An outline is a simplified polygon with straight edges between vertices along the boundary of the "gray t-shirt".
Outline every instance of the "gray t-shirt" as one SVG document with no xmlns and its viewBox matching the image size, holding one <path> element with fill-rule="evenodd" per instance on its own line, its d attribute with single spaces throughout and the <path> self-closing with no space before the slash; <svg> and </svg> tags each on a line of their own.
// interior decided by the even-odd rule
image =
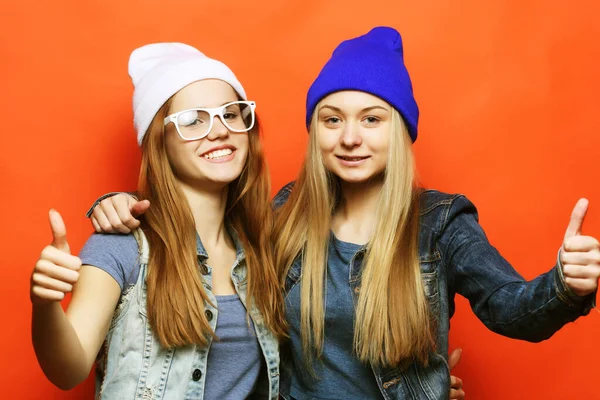
<svg viewBox="0 0 600 400">
<path fill-rule="evenodd" d="M 140 269 L 138 257 L 138 245 L 135 237 L 131 234 L 102 234 L 94 233 L 86 242 L 79 255 L 84 265 L 91 265 L 103 270 L 116 280 L 120 287 L 122 292 L 128 287 L 136 284 Z"/>
<path fill-rule="evenodd" d="M 253 391 L 261 372 L 266 372 L 266 368 L 258 340 L 257 340 L 252 322 L 248 325 L 246 315 L 246 310 L 238 295 L 216 296 L 218 310 L 219 310 L 216 328 L 216 335 L 220 339 L 212 342 L 208 355 L 204 399 L 240 399 L 248 397 Z M 138 257 L 138 245 L 133 235 L 109 234 L 93 234 L 85 244 L 79 255 L 84 265 L 92 265 L 105 271 L 117 281 L 122 292 L 130 286 L 136 284 L 140 269 Z"/>
<path fill-rule="evenodd" d="M 321 357 L 313 363 L 314 377 L 310 374 L 305 366 L 301 344 L 300 311 L 300 284 L 295 285 L 286 298 L 286 316 L 289 326 L 294 366 L 291 383 L 291 397 L 298 400 L 319 399 L 381 399 L 382 397 L 373 372 L 369 364 L 362 363 L 355 355 L 353 351 L 354 323 L 355 316 L 349 277 L 350 262 L 362 246 L 341 241 L 331 234 L 326 276 L 325 318 L 323 351 Z"/>
<path fill-rule="evenodd" d="M 252 321 L 250 327 L 246 321 L 246 310 L 238 295 L 215 296 L 217 300 L 218 316 L 216 334 L 219 340 L 212 342 L 208 356 L 206 382 L 204 399 L 230 399 L 234 400 L 247 398 L 253 391 L 261 371 L 266 371 L 259 343 L 254 332 Z"/>
</svg>

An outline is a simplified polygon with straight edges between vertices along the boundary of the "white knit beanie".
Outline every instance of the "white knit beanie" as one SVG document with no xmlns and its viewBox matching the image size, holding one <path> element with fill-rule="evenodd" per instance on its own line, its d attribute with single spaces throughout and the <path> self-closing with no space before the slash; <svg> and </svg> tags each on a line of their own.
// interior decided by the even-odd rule
<svg viewBox="0 0 600 400">
<path fill-rule="evenodd" d="M 196 49 L 188 45 L 180 43 L 156 43 L 143 46 L 133 51 L 129 60 L 129 74 L 134 84 L 133 103 L 134 125 L 137 132 L 138 144 L 141 145 L 144 136 L 153 118 L 160 108 L 170 97 L 183 88 L 193 82 L 205 79 L 218 79 L 230 84 L 242 99 L 247 100 L 245 91 L 233 72 L 222 62 L 209 58 Z"/>
</svg>

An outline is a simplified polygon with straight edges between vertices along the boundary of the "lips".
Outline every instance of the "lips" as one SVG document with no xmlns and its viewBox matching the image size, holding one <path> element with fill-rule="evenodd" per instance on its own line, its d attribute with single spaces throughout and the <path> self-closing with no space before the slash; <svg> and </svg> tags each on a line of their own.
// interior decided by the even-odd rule
<svg viewBox="0 0 600 400">
<path fill-rule="evenodd" d="M 364 160 L 370 157 L 371 156 L 352 156 L 340 155 L 336 155 L 336 157 L 342 160 L 350 162 L 355 162 Z"/>
</svg>

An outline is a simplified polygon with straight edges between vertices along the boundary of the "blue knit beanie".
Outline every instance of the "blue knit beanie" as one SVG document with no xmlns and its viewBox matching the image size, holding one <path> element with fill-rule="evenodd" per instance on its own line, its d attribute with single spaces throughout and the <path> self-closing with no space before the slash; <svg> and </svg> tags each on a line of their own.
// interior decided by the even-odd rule
<svg viewBox="0 0 600 400">
<path fill-rule="evenodd" d="M 345 90 L 354 90 L 369 93 L 382 99 L 394 107 L 403 118 L 413 142 L 417 139 L 418 106 L 414 98 L 411 81 L 407 70 L 404 64 L 402 41 L 400 34 L 395 29 L 388 27 L 376 27 L 366 34 L 343 42 L 335 49 L 330 59 L 325 65 L 308 91 L 306 110 L 306 123 L 309 127 L 315 107 L 320 100 L 332 93 Z"/>
</svg>

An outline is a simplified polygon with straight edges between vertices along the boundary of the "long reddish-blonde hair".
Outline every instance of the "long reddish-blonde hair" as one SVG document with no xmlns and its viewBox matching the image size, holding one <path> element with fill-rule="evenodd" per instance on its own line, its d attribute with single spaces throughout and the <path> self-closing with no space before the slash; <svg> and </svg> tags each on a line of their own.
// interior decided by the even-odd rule
<svg viewBox="0 0 600 400">
<path fill-rule="evenodd" d="M 147 311 L 150 324 L 162 346 L 168 348 L 182 346 L 193 343 L 205 346 L 214 334 L 205 315 L 205 304 L 209 299 L 203 287 L 197 259 L 195 222 L 188 201 L 179 187 L 167 156 L 164 121 L 171 103 L 170 98 L 156 114 L 142 142 L 142 159 L 138 187 L 140 198 L 150 200 L 151 206 L 142 217 L 142 228 L 148 239 L 150 250 L 147 278 Z M 255 126 L 249 133 L 249 152 L 241 175 L 229 185 L 225 216 L 225 221 L 237 234 L 245 252 L 247 271 L 247 310 L 256 307 L 263 316 L 265 325 L 279 338 L 286 333 L 282 296 L 274 266 L 270 238 L 272 227 L 272 212 L 270 204 L 270 183 L 259 137 L 260 125 L 257 117 Z"/>
</svg>

